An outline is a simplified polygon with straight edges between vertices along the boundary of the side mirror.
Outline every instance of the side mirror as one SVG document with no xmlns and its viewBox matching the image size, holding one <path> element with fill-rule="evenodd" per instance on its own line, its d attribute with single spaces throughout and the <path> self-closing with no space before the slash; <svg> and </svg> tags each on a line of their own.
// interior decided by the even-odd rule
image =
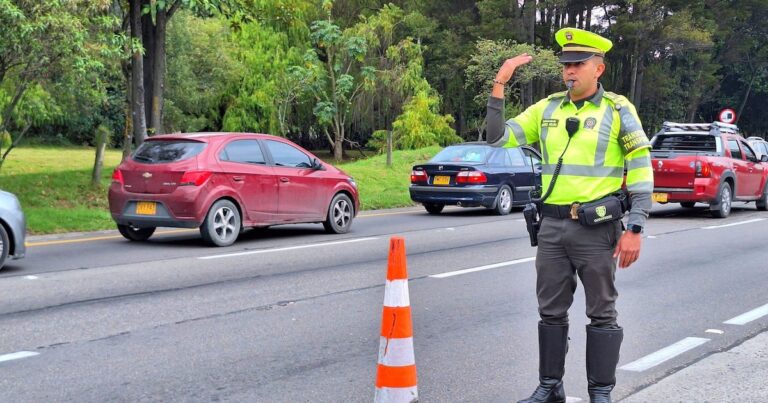
<svg viewBox="0 0 768 403">
<path fill-rule="evenodd" d="M 768 154 L 762 154 L 760 158 L 760 162 L 768 162 Z"/>
<path fill-rule="evenodd" d="M 322 170 L 324 169 L 322 164 L 317 158 L 313 158 L 312 163 L 312 169 L 318 170 Z"/>
</svg>

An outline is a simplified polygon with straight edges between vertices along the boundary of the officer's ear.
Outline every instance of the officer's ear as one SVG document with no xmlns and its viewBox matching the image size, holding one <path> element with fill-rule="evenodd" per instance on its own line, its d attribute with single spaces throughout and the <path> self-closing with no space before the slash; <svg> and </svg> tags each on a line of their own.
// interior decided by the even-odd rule
<svg viewBox="0 0 768 403">
<path fill-rule="evenodd" d="M 603 57 L 598 56 L 594 56 L 591 58 L 592 64 L 593 62 L 596 66 L 596 78 L 600 78 L 604 72 L 606 67 L 604 63 L 604 61 Z"/>
</svg>

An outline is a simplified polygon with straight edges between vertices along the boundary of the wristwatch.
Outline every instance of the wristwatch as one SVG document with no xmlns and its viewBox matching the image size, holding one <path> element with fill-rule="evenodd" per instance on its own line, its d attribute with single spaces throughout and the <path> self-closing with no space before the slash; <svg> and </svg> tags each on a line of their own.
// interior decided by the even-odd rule
<svg viewBox="0 0 768 403">
<path fill-rule="evenodd" d="M 642 233 L 643 227 L 635 224 L 631 224 L 626 228 L 630 231 L 636 234 Z"/>
</svg>

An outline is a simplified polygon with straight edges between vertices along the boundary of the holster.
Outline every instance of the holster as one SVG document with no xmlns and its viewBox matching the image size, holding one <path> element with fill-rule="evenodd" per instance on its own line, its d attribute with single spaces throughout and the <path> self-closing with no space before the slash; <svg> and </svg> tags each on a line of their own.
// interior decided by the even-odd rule
<svg viewBox="0 0 768 403">
<path fill-rule="evenodd" d="M 538 233 L 540 226 L 541 222 L 539 219 L 537 203 L 533 202 L 528 202 L 523 211 L 524 218 L 526 223 L 526 227 L 529 234 L 530 242 L 532 247 L 537 246 L 538 242 Z"/>
</svg>

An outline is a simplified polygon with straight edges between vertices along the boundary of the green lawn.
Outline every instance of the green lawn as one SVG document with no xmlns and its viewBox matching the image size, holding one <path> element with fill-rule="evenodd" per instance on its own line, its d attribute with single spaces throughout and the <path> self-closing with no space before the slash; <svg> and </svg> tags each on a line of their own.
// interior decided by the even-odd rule
<svg viewBox="0 0 768 403">
<path fill-rule="evenodd" d="M 90 185 L 91 171 L 95 157 L 94 148 L 32 147 L 21 147 L 13 149 L 0 171 L 0 188 L 17 194 L 27 217 L 29 234 L 40 234 L 111 229 L 115 227 L 109 213 L 106 195 L 113 169 L 118 165 L 122 153 L 118 150 L 107 150 L 100 186 Z M 377 209 L 412 205 L 408 193 L 409 176 L 412 164 L 424 162 L 439 151 L 439 146 L 419 150 L 394 152 L 392 167 L 386 167 L 386 157 L 382 155 L 340 164 L 334 164 L 354 177 L 360 189 L 362 209 Z"/>
</svg>

